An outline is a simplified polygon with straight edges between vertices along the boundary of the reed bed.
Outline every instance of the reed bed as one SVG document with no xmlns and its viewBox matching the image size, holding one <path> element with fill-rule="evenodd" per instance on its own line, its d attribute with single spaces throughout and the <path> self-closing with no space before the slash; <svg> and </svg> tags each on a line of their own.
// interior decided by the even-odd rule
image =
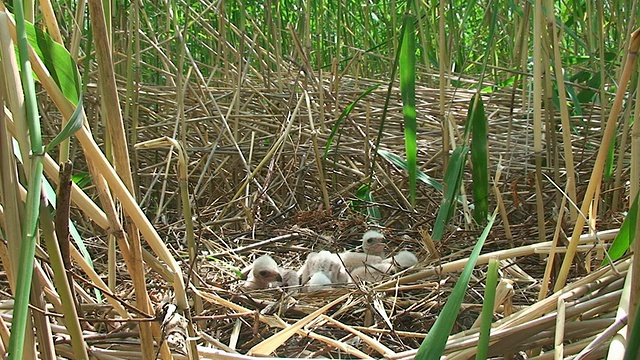
<svg viewBox="0 0 640 360">
<path fill-rule="evenodd" d="M 12 53 L 19 34 L 11 11 L 0 6 L 1 84 L 0 158 L 2 173 L 1 243 L 0 354 L 16 348 L 12 329 L 25 328 L 24 349 L 24 358 L 173 359 L 336 358 L 412 359 L 441 313 L 484 228 L 471 215 L 471 169 L 465 165 L 461 199 L 440 241 L 430 237 L 443 197 L 442 191 L 418 181 L 416 202 L 411 202 L 408 174 L 384 152 L 405 158 L 405 131 L 401 88 L 390 77 L 399 26 L 395 5 L 364 3 L 343 14 L 342 6 L 284 7 L 244 8 L 242 3 L 203 2 L 130 3 L 110 17 L 98 2 L 69 6 L 45 2 L 38 11 L 52 40 L 68 50 L 84 81 L 78 110 L 35 51 L 27 54 L 39 84 L 33 92 L 40 115 L 31 131 L 24 124 L 18 64 Z M 497 293 L 488 353 L 494 359 L 602 359 L 625 325 L 632 256 L 600 266 L 628 211 L 637 181 L 630 125 L 631 105 L 626 107 L 617 136 L 615 176 L 604 180 L 577 246 L 567 285 L 551 292 L 576 221 L 565 190 L 575 174 L 576 200 L 588 193 L 610 108 L 616 86 L 612 69 L 624 61 L 605 60 L 604 45 L 614 47 L 612 39 L 589 39 L 579 46 L 602 45 L 600 50 L 585 49 L 593 57 L 598 52 L 601 83 L 568 77 L 562 86 L 598 93 L 569 115 L 560 100 L 556 108 L 549 74 L 532 75 L 527 63 L 530 2 L 514 13 L 494 2 L 492 10 L 515 16 L 494 40 L 475 41 L 461 25 L 444 16 L 444 2 L 416 17 L 422 58 L 417 64 L 415 95 L 418 170 L 442 183 L 453 149 L 463 141 L 471 98 L 480 95 L 488 121 L 488 169 L 495 186 L 488 202 L 502 209 L 482 250 L 443 354 L 449 359 L 475 358 L 489 262 L 499 260 Z M 269 254 L 283 267 L 298 269 L 311 251 L 357 249 L 362 234 L 372 226 L 385 233 L 390 251 L 411 250 L 421 259 L 417 265 L 375 283 L 344 284 L 312 293 L 293 288 L 242 291 L 240 271 L 261 255 Z M 71 140 L 34 156 L 55 193 L 45 186 L 39 214 L 28 217 L 40 221 L 37 230 L 22 234 L 24 205 L 39 203 L 29 185 L 32 135 L 42 127 L 42 143 L 49 144 L 70 118 L 80 120 Z M 484 7 L 465 14 L 483 39 L 494 31 L 484 27 Z M 24 236 L 34 245 L 35 261 L 17 263 Z M 572 74 L 595 73 L 593 59 L 572 64 Z M 585 32 L 623 37 L 622 25 Z M 31 296 L 28 309 L 14 289 L 30 285 Z M 365 39 L 349 16 L 362 12 Z M 376 12 L 383 27 L 365 23 Z M 380 211 L 380 219 L 367 218 L 366 208 Z M 447 30 L 459 38 L 445 48 Z M 34 274 L 21 284 L 25 265 Z M 538 85 L 547 76 L 544 100 Z M 370 191 L 366 200 L 358 191 L 365 185 Z M 70 222 L 73 241 L 63 231 Z M 484 59 L 471 58 L 488 50 Z M 250 13 L 265 10 L 264 18 Z"/>
</svg>

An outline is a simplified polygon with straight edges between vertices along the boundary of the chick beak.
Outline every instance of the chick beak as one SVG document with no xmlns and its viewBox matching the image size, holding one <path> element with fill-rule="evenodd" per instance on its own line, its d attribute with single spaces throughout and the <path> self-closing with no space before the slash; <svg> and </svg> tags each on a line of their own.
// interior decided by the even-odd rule
<svg viewBox="0 0 640 360">
<path fill-rule="evenodd" d="M 276 273 L 276 278 L 275 276 L 276 281 L 281 282 L 282 282 L 282 277 L 280 273 L 278 273 L 280 272 Z"/>
</svg>

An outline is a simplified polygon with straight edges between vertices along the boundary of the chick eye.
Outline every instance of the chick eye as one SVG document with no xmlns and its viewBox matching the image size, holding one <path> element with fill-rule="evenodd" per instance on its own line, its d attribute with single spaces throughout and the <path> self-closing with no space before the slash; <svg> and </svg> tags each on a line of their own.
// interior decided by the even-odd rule
<svg viewBox="0 0 640 360">
<path fill-rule="evenodd" d="M 268 271 L 266 270 L 262 270 L 258 272 L 258 275 L 262 277 L 266 277 L 268 275 Z"/>
</svg>

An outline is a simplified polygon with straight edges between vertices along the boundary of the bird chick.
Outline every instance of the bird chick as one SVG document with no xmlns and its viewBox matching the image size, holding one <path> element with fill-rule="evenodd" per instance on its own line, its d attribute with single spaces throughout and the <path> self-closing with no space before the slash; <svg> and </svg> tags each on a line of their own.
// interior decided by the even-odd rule
<svg viewBox="0 0 640 360">
<path fill-rule="evenodd" d="M 382 260 L 382 263 L 387 263 L 399 268 L 404 269 L 408 268 L 418 263 L 418 259 L 416 255 L 411 252 L 406 250 L 402 250 L 392 257 Z"/>
<path fill-rule="evenodd" d="M 376 263 L 374 264 L 367 264 L 354 269 L 351 273 L 351 276 L 354 281 L 357 280 L 371 282 L 375 282 L 383 279 L 382 278 L 395 272 L 396 270 L 393 264 L 389 263 Z"/>
<path fill-rule="evenodd" d="M 295 270 L 283 268 L 279 268 L 279 272 L 281 276 L 282 280 L 280 284 L 281 287 L 292 287 L 300 285 L 299 275 Z"/>
<path fill-rule="evenodd" d="M 384 235 L 374 230 L 371 230 L 364 233 L 362 237 L 362 246 L 364 253 L 348 251 L 344 252 L 338 254 L 342 260 L 344 266 L 349 272 L 361 266 L 381 263 L 385 254 L 385 250 Z"/>
<path fill-rule="evenodd" d="M 348 276 L 337 254 L 334 254 L 328 251 L 321 251 L 319 252 L 313 252 L 309 254 L 304 264 L 298 272 L 300 276 L 300 284 L 305 285 L 315 273 L 321 272 L 333 283 L 338 283 L 347 282 Z"/>
<path fill-rule="evenodd" d="M 323 272 L 320 271 L 313 273 L 306 284 L 305 289 L 308 291 L 316 291 L 321 290 L 326 288 L 326 286 L 332 283 L 330 278 Z"/>
<path fill-rule="evenodd" d="M 283 279 L 277 264 L 274 259 L 267 255 L 263 255 L 255 260 L 246 280 L 243 285 L 246 288 L 252 290 L 265 289 L 273 286 L 283 281 Z"/>
<path fill-rule="evenodd" d="M 349 271 L 353 271 L 355 269 L 366 265 L 377 264 L 382 262 L 382 257 L 376 255 L 372 255 L 365 253 L 347 251 L 337 254 L 342 261 L 344 268 Z"/>
<path fill-rule="evenodd" d="M 374 263 L 366 264 L 363 266 L 358 267 L 351 271 L 351 276 L 353 280 L 357 280 L 371 282 L 375 282 L 381 280 L 386 276 L 410 267 L 418 263 L 416 255 L 409 251 L 403 250 L 393 256 L 382 260 L 378 263 Z"/>
</svg>

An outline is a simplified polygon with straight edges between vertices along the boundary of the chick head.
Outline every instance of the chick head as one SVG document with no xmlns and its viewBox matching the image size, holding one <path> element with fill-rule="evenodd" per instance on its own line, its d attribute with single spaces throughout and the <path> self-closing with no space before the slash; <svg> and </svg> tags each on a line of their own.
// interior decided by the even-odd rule
<svg viewBox="0 0 640 360">
<path fill-rule="evenodd" d="M 369 230 L 363 234 L 362 239 L 362 243 L 363 251 L 369 255 L 373 255 L 384 256 L 385 250 L 385 238 L 383 234 L 377 231 L 373 230 Z"/>
<path fill-rule="evenodd" d="M 254 261 L 252 272 L 255 279 L 263 283 L 282 282 L 282 277 L 278 269 L 278 266 L 274 259 L 267 255 L 263 255 Z"/>
</svg>

